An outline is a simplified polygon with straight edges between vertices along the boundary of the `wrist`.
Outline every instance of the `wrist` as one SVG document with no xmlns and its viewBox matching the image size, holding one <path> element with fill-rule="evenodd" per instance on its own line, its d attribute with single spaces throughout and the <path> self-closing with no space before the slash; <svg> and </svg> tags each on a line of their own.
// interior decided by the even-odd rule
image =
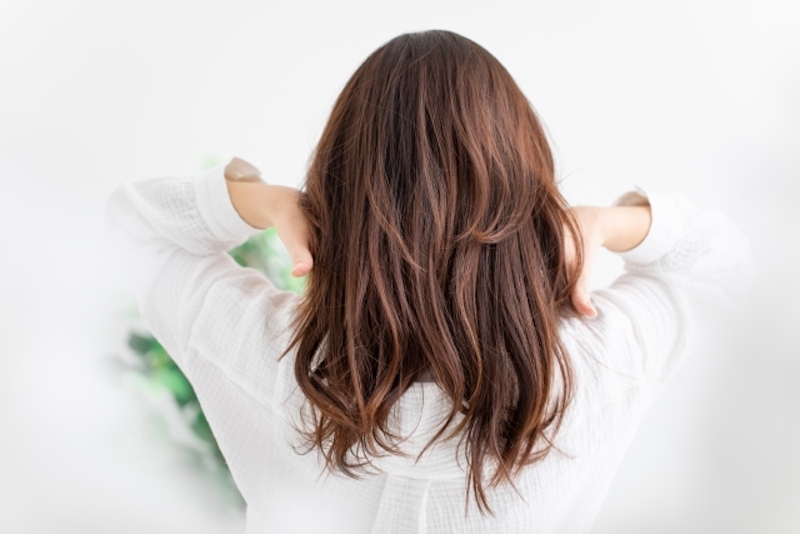
<svg viewBox="0 0 800 534">
<path fill-rule="evenodd" d="M 270 216 L 270 195 L 269 190 L 270 186 L 262 181 L 253 181 L 231 180 L 225 179 L 232 204 L 241 218 L 251 226 L 263 230 L 273 226 Z"/>
<path fill-rule="evenodd" d="M 603 236 L 603 246 L 614 252 L 626 252 L 638 246 L 645 238 L 649 231 L 652 218 L 650 206 L 646 204 L 633 206 L 619 206 L 602 208 L 602 221 L 600 225 Z"/>
</svg>

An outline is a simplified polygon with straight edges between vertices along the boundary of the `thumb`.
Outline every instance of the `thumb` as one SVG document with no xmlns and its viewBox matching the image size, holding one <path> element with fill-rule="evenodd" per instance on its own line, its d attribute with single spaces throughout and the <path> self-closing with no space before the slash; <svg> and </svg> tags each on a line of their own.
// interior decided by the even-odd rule
<svg viewBox="0 0 800 534">
<path fill-rule="evenodd" d="M 297 255 L 292 255 L 294 267 L 290 272 L 291 276 L 298 277 L 303 276 L 309 273 L 313 266 L 313 260 L 308 250 L 305 250 Z"/>
<path fill-rule="evenodd" d="M 591 302 L 588 279 L 586 269 L 579 277 L 573 290 L 570 296 L 572 303 L 577 312 L 590 317 L 596 317 L 598 313 Z"/>
<path fill-rule="evenodd" d="M 295 277 L 299 277 L 308 274 L 311 270 L 313 266 L 313 259 L 308 246 L 307 227 L 301 215 L 292 220 L 286 221 L 282 220 L 276 221 L 276 228 L 278 236 L 292 259 L 293 267 L 289 274 Z"/>
<path fill-rule="evenodd" d="M 582 314 L 591 317 L 597 317 L 597 312 L 592 303 L 589 292 L 583 289 L 575 289 L 571 296 L 571 301 L 576 310 Z"/>
<path fill-rule="evenodd" d="M 296 189 L 283 186 L 271 186 L 272 198 L 272 203 L 267 207 L 270 213 L 270 218 L 281 241 L 292 259 L 294 265 L 290 273 L 293 277 L 299 277 L 309 273 L 313 265 L 313 259 L 309 249 L 309 226 L 308 221 L 298 203 L 301 193 Z"/>
<path fill-rule="evenodd" d="M 297 236 L 295 240 L 290 240 L 286 247 L 292 260 L 294 268 L 289 273 L 295 277 L 304 276 L 310 272 L 313 266 L 313 259 L 307 245 L 305 238 Z"/>
</svg>

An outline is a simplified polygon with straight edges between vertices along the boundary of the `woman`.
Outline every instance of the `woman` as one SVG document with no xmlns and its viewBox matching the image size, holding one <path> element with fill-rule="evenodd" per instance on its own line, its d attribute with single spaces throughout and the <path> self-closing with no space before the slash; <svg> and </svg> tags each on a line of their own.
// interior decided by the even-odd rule
<svg viewBox="0 0 800 534">
<path fill-rule="evenodd" d="M 122 184 L 109 199 L 108 215 L 140 262 L 136 293 L 144 321 L 190 379 L 248 507 L 248 532 L 587 532 L 641 416 L 691 348 L 709 311 L 726 307 L 748 280 L 747 243 L 727 219 L 678 197 L 639 190 L 623 195 L 614 207 L 568 207 L 557 189 L 550 150 L 539 120 L 505 68 L 482 47 L 452 32 L 433 31 L 399 36 L 373 53 L 350 79 L 336 103 L 313 157 L 303 192 L 262 182 L 256 169 L 239 159 L 195 177 L 153 179 Z M 295 261 L 294 276 L 309 275 L 303 296 L 278 290 L 256 270 L 239 267 L 225 252 L 273 225 Z M 627 271 L 610 288 L 588 295 L 592 258 L 601 246 L 623 255 Z"/>
</svg>

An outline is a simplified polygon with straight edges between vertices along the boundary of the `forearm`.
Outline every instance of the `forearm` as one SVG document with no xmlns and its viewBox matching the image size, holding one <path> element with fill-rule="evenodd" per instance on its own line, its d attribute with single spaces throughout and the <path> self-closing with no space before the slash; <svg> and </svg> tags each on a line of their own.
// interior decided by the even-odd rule
<svg viewBox="0 0 800 534">
<path fill-rule="evenodd" d="M 266 229 L 274 225 L 269 216 L 269 208 L 271 196 L 271 189 L 278 186 L 271 186 L 260 180 L 256 181 L 235 181 L 226 178 L 226 183 L 232 204 L 241 218 L 251 226 L 261 229 Z"/>
<path fill-rule="evenodd" d="M 641 206 L 599 207 L 600 226 L 603 238 L 602 245 L 609 250 L 616 252 L 624 252 L 632 249 L 641 243 L 647 235 L 652 221 L 651 210 L 649 205 Z"/>
<path fill-rule="evenodd" d="M 275 189 L 279 187 L 266 184 L 261 178 L 259 169 L 239 158 L 235 158 L 225 167 L 225 180 L 230 198 L 233 205 L 240 217 L 251 226 L 262 229 L 266 229 L 275 225 L 269 214 L 274 212 L 271 204 L 276 196 Z"/>
<path fill-rule="evenodd" d="M 261 180 L 259 170 L 239 158 L 235 158 L 225 167 L 225 179 L 231 203 L 241 219 L 253 228 L 264 229 L 275 227 L 277 234 L 291 256 L 295 266 L 290 273 L 294 276 L 302 276 L 309 273 L 313 264 L 308 242 L 308 221 L 300 206 L 301 192 L 294 188 L 277 185 L 268 185 Z"/>
</svg>

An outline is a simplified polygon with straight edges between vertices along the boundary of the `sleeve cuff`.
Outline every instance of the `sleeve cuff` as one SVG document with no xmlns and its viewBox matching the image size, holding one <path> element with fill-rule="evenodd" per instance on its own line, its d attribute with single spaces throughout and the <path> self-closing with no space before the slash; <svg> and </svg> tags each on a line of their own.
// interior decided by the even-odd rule
<svg viewBox="0 0 800 534">
<path fill-rule="evenodd" d="M 198 210 L 214 235 L 220 240 L 242 242 L 251 236 L 266 230 L 254 227 L 245 222 L 235 209 L 226 186 L 224 173 L 225 165 L 220 164 L 196 177 L 192 182 L 196 196 Z"/>
<path fill-rule="evenodd" d="M 634 190 L 623 195 L 614 202 L 613 206 L 626 206 L 645 205 L 649 202 L 651 209 L 651 224 L 648 232 L 643 241 L 632 249 L 619 254 L 625 262 L 639 264 L 647 264 L 656 261 L 671 251 L 677 246 L 681 232 L 681 216 L 678 206 L 671 197 L 651 191 L 647 191 L 637 186 Z"/>
</svg>

